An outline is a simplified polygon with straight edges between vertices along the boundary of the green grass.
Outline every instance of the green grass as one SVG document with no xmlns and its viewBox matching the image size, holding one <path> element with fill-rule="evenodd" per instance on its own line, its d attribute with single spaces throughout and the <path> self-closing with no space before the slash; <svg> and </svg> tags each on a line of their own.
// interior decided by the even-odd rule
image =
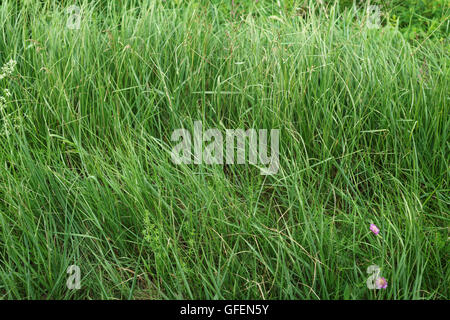
<svg viewBox="0 0 450 320">
<path fill-rule="evenodd" d="M 2 1 L 0 5 L 0 66 L 12 59 L 17 60 L 16 70 L 0 82 L 10 93 L 0 115 L 0 299 L 444 299 L 449 297 L 448 235 L 449 221 L 449 86 L 450 72 L 448 42 L 406 40 L 396 28 L 366 29 L 355 11 L 313 8 L 295 15 L 261 5 L 249 6 L 245 14 L 231 17 L 213 5 L 194 3 L 172 6 L 163 1 L 125 1 L 81 2 L 83 18 L 80 31 L 66 28 L 66 7 L 55 1 Z M 275 175 L 263 177 L 253 165 L 175 165 L 170 161 L 171 133 L 178 128 L 192 129 L 195 120 L 203 121 L 203 128 L 231 128 L 280 129 L 280 171 Z M 378 265 L 389 286 L 384 290 L 369 290 L 366 285 L 368 265 Z M 68 290 L 66 270 L 72 263 L 81 267 L 81 290 Z M 382 229 L 377 237 L 369 231 L 370 222 Z"/>
</svg>

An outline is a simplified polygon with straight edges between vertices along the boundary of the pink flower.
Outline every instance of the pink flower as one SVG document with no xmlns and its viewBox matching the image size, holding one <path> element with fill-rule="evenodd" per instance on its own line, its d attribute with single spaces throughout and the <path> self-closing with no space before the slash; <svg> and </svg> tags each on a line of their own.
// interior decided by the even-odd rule
<svg viewBox="0 0 450 320">
<path fill-rule="evenodd" d="M 377 278 L 375 282 L 377 289 L 385 289 L 387 286 L 387 281 L 384 277 L 381 277 Z"/>
<path fill-rule="evenodd" d="M 370 230 L 376 235 L 379 235 L 377 234 L 381 231 L 380 230 L 375 224 L 371 224 L 370 226 Z"/>
</svg>

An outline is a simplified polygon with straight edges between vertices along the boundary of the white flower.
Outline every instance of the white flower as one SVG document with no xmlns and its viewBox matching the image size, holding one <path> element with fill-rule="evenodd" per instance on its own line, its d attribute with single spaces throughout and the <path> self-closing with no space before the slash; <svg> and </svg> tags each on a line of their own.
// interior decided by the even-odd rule
<svg viewBox="0 0 450 320">
<path fill-rule="evenodd" d="M 0 95 L 0 124 L 3 124 L 2 128 L 0 127 L 0 135 L 9 136 L 11 132 L 10 125 L 14 131 L 18 126 L 17 119 L 13 119 L 13 123 L 10 123 L 10 115 L 6 112 L 5 114 L 6 103 L 7 105 L 7 99 L 4 97 L 11 97 L 11 93 L 8 88 L 3 88 L 4 96 Z M 17 63 L 16 61 L 12 59 L 2 66 L 0 72 L 0 80 L 1 80 L 8 76 L 12 74 Z"/>
<path fill-rule="evenodd" d="M 0 120 L 1 118 L 1 114 L 5 108 L 6 100 L 3 96 L 0 96 Z"/>
<path fill-rule="evenodd" d="M 12 59 L 7 62 L 7 63 L 2 66 L 0 76 L 0 80 L 7 76 L 12 74 L 17 63 L 15 60 Z"/>
</svg>

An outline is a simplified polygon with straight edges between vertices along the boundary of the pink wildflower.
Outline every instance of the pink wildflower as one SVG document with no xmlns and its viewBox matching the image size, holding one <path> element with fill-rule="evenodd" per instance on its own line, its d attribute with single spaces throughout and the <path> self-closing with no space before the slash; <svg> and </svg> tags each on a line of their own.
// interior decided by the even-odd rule
<svg viewBox="0 0 450 320">
<path fill-rule="evenodd" d="M 379 235 L 377 234 L 381 231 L 380 230 L 375 224 L 371 224 L 370 226 L 370 230 L 376 235 Z"/>
<path fill-rule="evenodd" d="M 377 278 L 375 283 L 376 283 L 377 290 L 378 289 L 385 289 L 387 286 L 387 280 L 383 277 L 378 277 L 380 278 Z"/>
</svg>

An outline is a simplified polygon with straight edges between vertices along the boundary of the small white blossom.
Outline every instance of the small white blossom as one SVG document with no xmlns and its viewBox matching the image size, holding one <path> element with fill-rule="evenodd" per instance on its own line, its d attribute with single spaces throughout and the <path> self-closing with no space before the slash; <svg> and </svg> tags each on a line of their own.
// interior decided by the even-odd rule
<svg viewBox="0 0 450 320">
<path fill-rule="evenodd" d="M 7 102 L 6 98 L 11 97 L 11 92 L 6 88 L 3 89 L 4 96 L 0 94 L 0 136 L 9 136 L 13 130 L 19 129 L 19 122 L 21 120 L 16 117 L 11 120 L 11 115 L 5 112 Z M 4 79 L 12 74 L 17 63 L 16 61 L 12 59 L 2 66 L 0 70 L 0 80 Z"/>
<path fill-rule="evenodd" d="M 1 80 L 7 76 L 11 75 L 12 74 L 17 63 L 15 60 L 12 59 L 2 66 L 0 74 L 0 80 Z"/>
</svg>

